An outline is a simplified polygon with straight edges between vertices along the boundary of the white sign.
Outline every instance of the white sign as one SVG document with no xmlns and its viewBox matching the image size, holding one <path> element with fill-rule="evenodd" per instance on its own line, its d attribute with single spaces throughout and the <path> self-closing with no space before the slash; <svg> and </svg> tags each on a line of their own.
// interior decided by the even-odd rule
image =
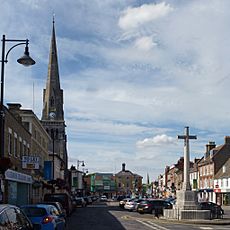
<svg viewBox="0 0 230 230">
<path fill-rule="evenodd" d="M 32 177 L 29 175 L 22 173 L 18 172 L 8 169 L 5 173 L 5 179 L 19 182 L 31 184 L 33 181 Z"/>
<path fill-rule="evenodd" d="M 39 164 L 40 158 L 35 156 L 22 156 L 22 168 L 25 169 L 39 169 Z"/>
</svg>

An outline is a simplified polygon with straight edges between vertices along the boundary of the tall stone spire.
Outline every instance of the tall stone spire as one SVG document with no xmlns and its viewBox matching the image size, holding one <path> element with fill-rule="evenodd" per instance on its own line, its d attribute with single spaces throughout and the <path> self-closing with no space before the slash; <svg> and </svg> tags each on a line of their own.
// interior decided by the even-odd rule
<svg viewBox="0 0 230 230">
<path fill-rule="evenodd" d="M 53 24 L 51 41 L 49 57 L 48 74 L 47 80 L 46 87 L 43 92 L 43 103 L 42 120 L 63 120 L 64 118 L 63 105 L 63 91 L 60 87 L 59 71 L 58 66 L 57 48 L 56 44 L 55 27 L 55 22 L 53 17 Z"/>
<path fill-rule="evenodd" d="M 65 130 L 66 127 L 64 118 L 63 101 L 63 91 L 60 87 L 57 51 L 55 31 L 55 22 L 53 18 L 53 24 L 50 49 L 49 57 L 48 72 L 46 87 L 43 91 L 43 105 L 42 116 L 41 121 L 44 127 L 51 138 L 51 142 L 49 144 L 49 153 L 50 159 L 53 163 L 53 179 L 60 178 L 65 180 L 68 166 L 67 143 L 67 136 Z"/>
</svg>

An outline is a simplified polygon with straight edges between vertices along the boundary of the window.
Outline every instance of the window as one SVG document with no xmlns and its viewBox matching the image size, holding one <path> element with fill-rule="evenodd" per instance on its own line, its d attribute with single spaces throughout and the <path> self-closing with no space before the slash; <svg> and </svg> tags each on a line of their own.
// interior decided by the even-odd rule
<svg viewBox="0 0 230 230">
<path fill-rule="evenodd" d="M 6 213 L 8 217 L 10 223 L 14 228 L 12 229 L 21 229 L 20 223 L 18 221 L 18 217 L 15 209 L 14 208 L 10 208 L 6 210 Z"/>
<path fill-rule="evenodd" d="M 14 133 L 14 156 L 17 157 L 18 157 L 18 146 L 17 139 L 17 135 L 18 134 Z"/>
<path fill-rule="evenodd" d="M 8 154 L 11 155 L 12 155 L 12 133 L 8 133 Z"/>
<path fill-rule="evenodd" d="M 10 228 L 10 224 L 8 219 L 5 213 L 6 212 L 2 212 L 0 215 L 0 229 L 5 230 L 11 229 Z"/>
<path fill-rule="evenodd" d="M 20 160 L 22 158 L 23 154 L 23 145 L 22 138 L 19 138 L 19 152 Z"/>
<path fill-rule="evenodd" d="M 223 187 L 223 179 L 221 179 L 221 187 Z"/>
<path fill-rule="evenodd" d="M 27 152 L 26 149 L 27 151 L 26 144 L 23 144 L 23 155 L 27 155 Z"/>
</svg>

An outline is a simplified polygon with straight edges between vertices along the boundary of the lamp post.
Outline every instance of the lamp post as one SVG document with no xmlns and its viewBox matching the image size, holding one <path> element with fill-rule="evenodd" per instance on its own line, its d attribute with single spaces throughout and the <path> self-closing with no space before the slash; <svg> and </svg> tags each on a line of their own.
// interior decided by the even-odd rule
<svg viewBox="0 0 230 230">
<path fill-rule="evenodd" d="M 28 39 L 24 40 L 8 39 L 5 38 L 5 35 L 3 35 L 2 40 L 2 59 L 0 60 L 1 64 L 1 89 L 0 108 L 0 154 L 0 159 L 3 159 L 4 157 L 4 133 L 5 129 L 4 124 L 5 126 L 4 102 L 4 71 L 5 63 L 9 62 L 8 61 L 8 58 L 7 60 L 9 54 L 12 49 L 20 45 L 26 45 L 25 47 L 25 51 L 23 56 L 17 60 L 18 63 L 23 65 L 26 66 L 34 65 L 36 63 L 35 62 L 29 55 L 29 49 L 28 47 L 29 41 Z M 14 45 L 6 52 L 6 42 L 11 42 L 16 43 L 14 42 L 18 43 Z"/>
</svg>

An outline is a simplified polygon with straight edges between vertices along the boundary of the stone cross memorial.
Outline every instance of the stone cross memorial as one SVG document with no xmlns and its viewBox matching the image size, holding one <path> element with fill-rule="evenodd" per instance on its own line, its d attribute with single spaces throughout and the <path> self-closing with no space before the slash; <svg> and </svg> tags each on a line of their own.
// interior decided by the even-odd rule
<svg viewBox="0 0 230 230">
<path fill-rule="evenodd" d="M 184 139 L 184 177 L 183 186 L 182 188 L 184 191 L 191 190 L 190 182 L 189 177 L 190 160 L 189 145 L 189 139 L 197 139 L 197 136 L 193 135 L 194 136 L 189 135 L 189 127 L 185 127 L 184 131 L 184 135 L 178 135 L 178 139 Z"/>
</svg>

